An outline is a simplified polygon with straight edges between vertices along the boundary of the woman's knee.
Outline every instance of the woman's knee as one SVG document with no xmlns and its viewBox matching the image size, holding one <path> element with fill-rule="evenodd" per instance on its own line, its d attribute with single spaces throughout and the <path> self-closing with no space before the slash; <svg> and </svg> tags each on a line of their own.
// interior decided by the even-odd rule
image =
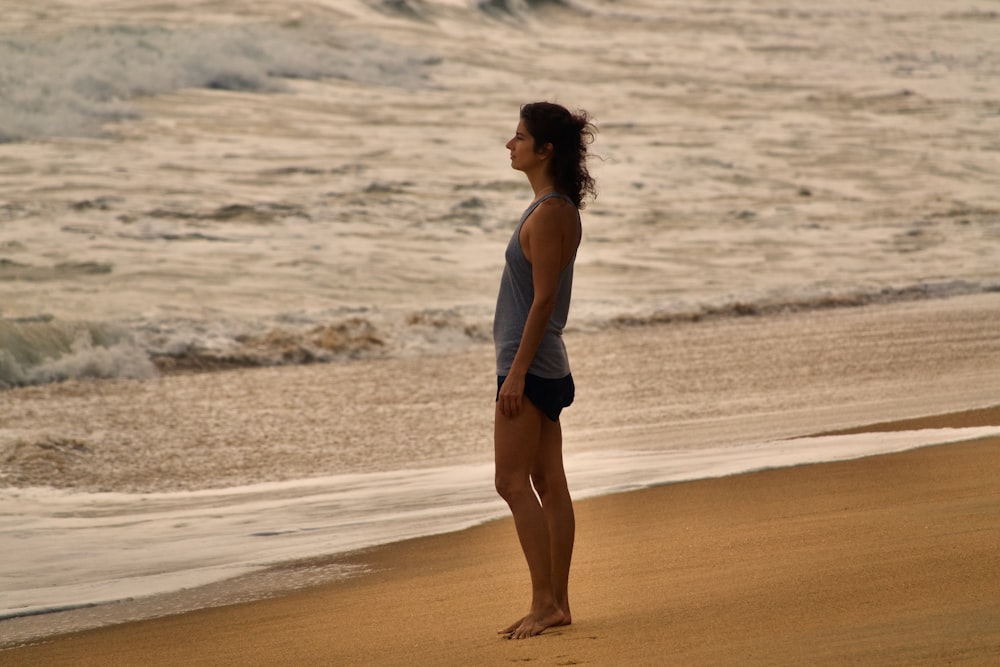
<svg viewBox="0 0 1000 667">
<path fill-rule="evenodd" d="M 529 482 L 527 476 L 520 474 L 515 474 L 502 471 L 497 471 L 495 478 L 495 487 L 498 494 L 505 500 L 509 500 L 515 497 L 529 488 Z"/>
</svg>

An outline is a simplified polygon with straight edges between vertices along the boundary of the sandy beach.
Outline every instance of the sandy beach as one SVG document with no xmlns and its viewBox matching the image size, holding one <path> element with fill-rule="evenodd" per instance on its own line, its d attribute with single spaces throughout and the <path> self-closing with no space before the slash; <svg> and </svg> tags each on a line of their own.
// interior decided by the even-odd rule
<svg viewBox="0 0 1000 667">
<path fill-rule="evenodd" d="M 525 641 L 505 641 L 493 632 L 521 610 L 525 573 L 509 519 L 461 532 L 408 541 L 351 555 L 341 561 L 365 565 L 367 574 L 274 599 L 216 608 L 64 636 L 0 653 L 4 665 L 497 665 L 521 662 L 550 665 L 669 664 L 849 664 L 886 665 L 995 664 L 1000 656 L 1000 561 L 1000 439 L 993 438 L 837 463 L 811 465 L 666 486 L 578 502 L 579 535 L 572 583 L 574 624 Z M 906 429 L 1000 423 L 1000 407 L 896 424 Z"/>
<path fill-rule="evenodd" d="M 0 651 L 2 665 L 284 665 L 503 664 L 528 660 L 548 664 L 994 664 L 1000 655 L 1000 474 L 1000 439 L 993 437 L 858 459 L 684 482 L 578 501 L 578 542 L 572 577 L 574 625 L 520 643 L 494 635 L 527 606 L 526 571 L 509 518 L 470 529 L 276 566 L 254 576 L 163 596 L 2 621 L 3 640 L 22 644 Z M 585 452 L 603 445 L 636 449 L 666 442 L 691 451 L 710 445 L 829 433 L 861 433 L 997 426 L 997 294 L 898 305 L 628 328 L 575 336 L 581 392 L 566 421 L 568 451 Z M 326 450 L 310 432 L 325 425 L 333 433 L 385 397 L 389 378 L 422 374 L 468 421 L 444 421 L 396 396 L 400 414 L 368 435 L 377 441 L 406 426 L 407 444 L 479 438 L 488 453 L 488 396 L 469 390 L 486 371 L 481 350 L 470 352 L 459 383 L 435 359 L 165 376 L 154 382 L 69 383 L 9 392 L 8 415 L 26 424 L 45 406 L 51 432 L 112 434 L 92 456 L 63 461 L 50 474 L 71 470 L 101 484 L 127 489 L 157 473 L 159 489 L 186 479 L 204 482 L 277 479 L 266 453 L 271 421 L 278 419 L 300 437 L 296 448 L 281 450 L 286 475 L 300 474 Z M 218 465 L 193 478 L 172 471 L 164 451 L 200 430 L 213 445 Z M 137 419 L 159 403 L 188 416 L 170 440 L 161 421 Z M 19 464 L 26 480 L 57 482 L 30 458 Z M 646 388 L 635 383 L 652 366 L 666 379 Z M 352 390 L 354 408 L 343 414 L 338 396 Z"/>
<path fill-rule="evenodd" d="M 506 642 L 493 634 L 526 607 L 526 570 L 509 520 L 494 521 L 468 530 L 273 567 L 252 577 L 152 598 L 3 621 L 4 642 L 31 643 L 0 652 L 3 665 L 503 664 L 520 660 L 552 664 L 992 664 L 1000 654 L 1000 555 L 1000 440 L 991 438 L 851 461 L 778 469 L 582 500 L 578 504 L 579 533 L 572 580 L 574 624 L 525 642 Z M 824 433 L 906 431 L 1000 425 L 997 391 L 997 294 L 908 304 L 626 328 L 574 336 L 581 395 L 566 417 L 567 449 L 579 453 L 600 447 L 641 448 L 666 443 L 686 449 Z M 333 453 L 315 433 L 350 433 L 368 422 L 374 429 L 353 450 L 405 432 L 401 446 L 482 440 L 478 457 L 488 456 L 488 392 L 471 391 L 489 370 L 482 349 L 463 356 L 165 376 L 157 381 L 59 384 L 8 392 L 8 421 L 14 427 L 46 409 L 49 432 L 84 439 L 97 432 L 104 438 L 91 454 L 53 461 L 43 444 L 6 463 L 29 483 L 95 484 L 126 489 L 135 485 L 168 489 L 182 483 L 236 483 L 304 474 Z M 408 403 L 391 378 L 423 376 L 453 411 L 444 421 L 425 402 Z M 661 369 L 663 380 L 644 388 L 636 382 L 651 368 Z M 278 423 L 295 447 L 271 448 Z M 395 418 L 351 424 L 352 416 L 369 412 Z M 457 359 L 466 361 L 458 378 L 442 369 Z M 377 411 L 387 399 L 397 409 Z"/>
</svg>

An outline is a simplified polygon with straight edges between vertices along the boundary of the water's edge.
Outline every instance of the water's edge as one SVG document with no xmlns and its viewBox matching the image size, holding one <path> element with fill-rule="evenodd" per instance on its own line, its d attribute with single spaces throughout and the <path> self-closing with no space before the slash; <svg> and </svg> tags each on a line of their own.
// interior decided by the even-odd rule
<svg viewBox="0 0 1000 667">
<path fill-rule="evenodd" d="M 282 515 L 299 517 L 297 529 L 253 534 L 259 539 L 307 533 L 318 529 L 302 519 L 330 500 L 330 494 L 383 493 L 386 499 L 385 519 L 365 537 L 345 536 L 338 546 L 320 539 L 291 550 L 274 550 L 249 562 L 232 562 L 151 577 L 145 581 L 125 579 L 106 589 L 111 596 L 103 599 L 79 599 L 75 602 L 42 604 L 19 609 L 7 608 L 0 616 L 4 647 L 16 646 L 51 635 L 277 596 L 302 588 L 362 574 L 365 568 L 343 563 L 345 554 L 429 535 L 454 532 L 506 516 L 506 511 L 492 493 L 490 465 L 418 470 L 408 498 L 393 473 L 359 477 L 353 489 L 343 490 L 344 476 L 189 494 L 212 499 L 215 515 L 227 513 L 227 508 L 217 502 L 220 496 L 239 497 L 244 510 L 268 524 L 261 516 L 262 504 L 268 504 Z M 567 457 L 567 468 L 576 500 L 638 490 L 664 484 L 707 479 L 773 469 L 883 455 L 923 447 L 1000 436 L 1000 426 L 818 436 L 694 451 L 629 451 L 617 453 L 593 451 Z M 450 502 L 447 507 L 433 507 L 443 483 L 453 492 L 457 484 L 464 484 L 459 502 Z M 281 498 L 293 489 L 296 497 L 265 503 L 262 498 Z M 355 521 L 349 518 L 333 532 L 339 533 Z M 178 494 L 151 494 L 166 500 Z M 389 488 L 375 489 L 388 481 Z M 148 537 L 148 526 L 139 530 Z M 65 494 L 65 501 L 78 503 Z M 107 499 L 117 504 L 121 497 Z M 412 476 L 414 470 L 399 475 Z"/>
</svg>

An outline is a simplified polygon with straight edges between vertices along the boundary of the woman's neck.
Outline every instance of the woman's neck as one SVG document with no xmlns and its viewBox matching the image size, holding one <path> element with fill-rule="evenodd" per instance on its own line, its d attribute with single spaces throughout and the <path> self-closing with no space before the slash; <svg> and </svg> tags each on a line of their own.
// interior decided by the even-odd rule
<svg viewBox="0 0 1000 667">
<path fill-rule="evenodd" d="M 552 180 L 546 177 L 533 178 L 529 177 L 529 182 L 533 190 L 535 199 L 537 199 L 545 195 L 557 192 L 556 188 Z"/>
</svg>

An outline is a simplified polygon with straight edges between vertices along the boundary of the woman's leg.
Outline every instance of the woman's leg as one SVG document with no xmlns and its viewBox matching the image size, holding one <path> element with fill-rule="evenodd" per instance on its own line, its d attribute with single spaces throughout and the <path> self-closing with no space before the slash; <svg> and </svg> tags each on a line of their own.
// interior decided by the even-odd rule
<svg viewBox="0 0 1000 667">
<path fill-rule="evenodd" d="M 563 623 L 565 615 L 555 602 L 552 578 L 552 559 L 548 522 L 530 479 L 542 441 L 544 416 L 529 401 L 525 401 L 517 417 L 507 418 L 496 408 L 494 438 L 497 491 L 510 507 L 520 543 L 528 565 L 532 587 L 531 609 L 527 615 L 502 632 L 516 638 L 524 638 L 538 634 L 546 628 Z"/>
<path fill-rule="evenodd" d="M 549 530 L 553 593 L 555 601 L 565 617 L 562 624 L 567 625 L 572 621 L 568 596 L 568 582 L 575 536 L 575 517 L 563 463 L 561 424 L 543 418 L 541 439 L 531 477 L 535 489 L 540 499 Z"/>
</svg>

